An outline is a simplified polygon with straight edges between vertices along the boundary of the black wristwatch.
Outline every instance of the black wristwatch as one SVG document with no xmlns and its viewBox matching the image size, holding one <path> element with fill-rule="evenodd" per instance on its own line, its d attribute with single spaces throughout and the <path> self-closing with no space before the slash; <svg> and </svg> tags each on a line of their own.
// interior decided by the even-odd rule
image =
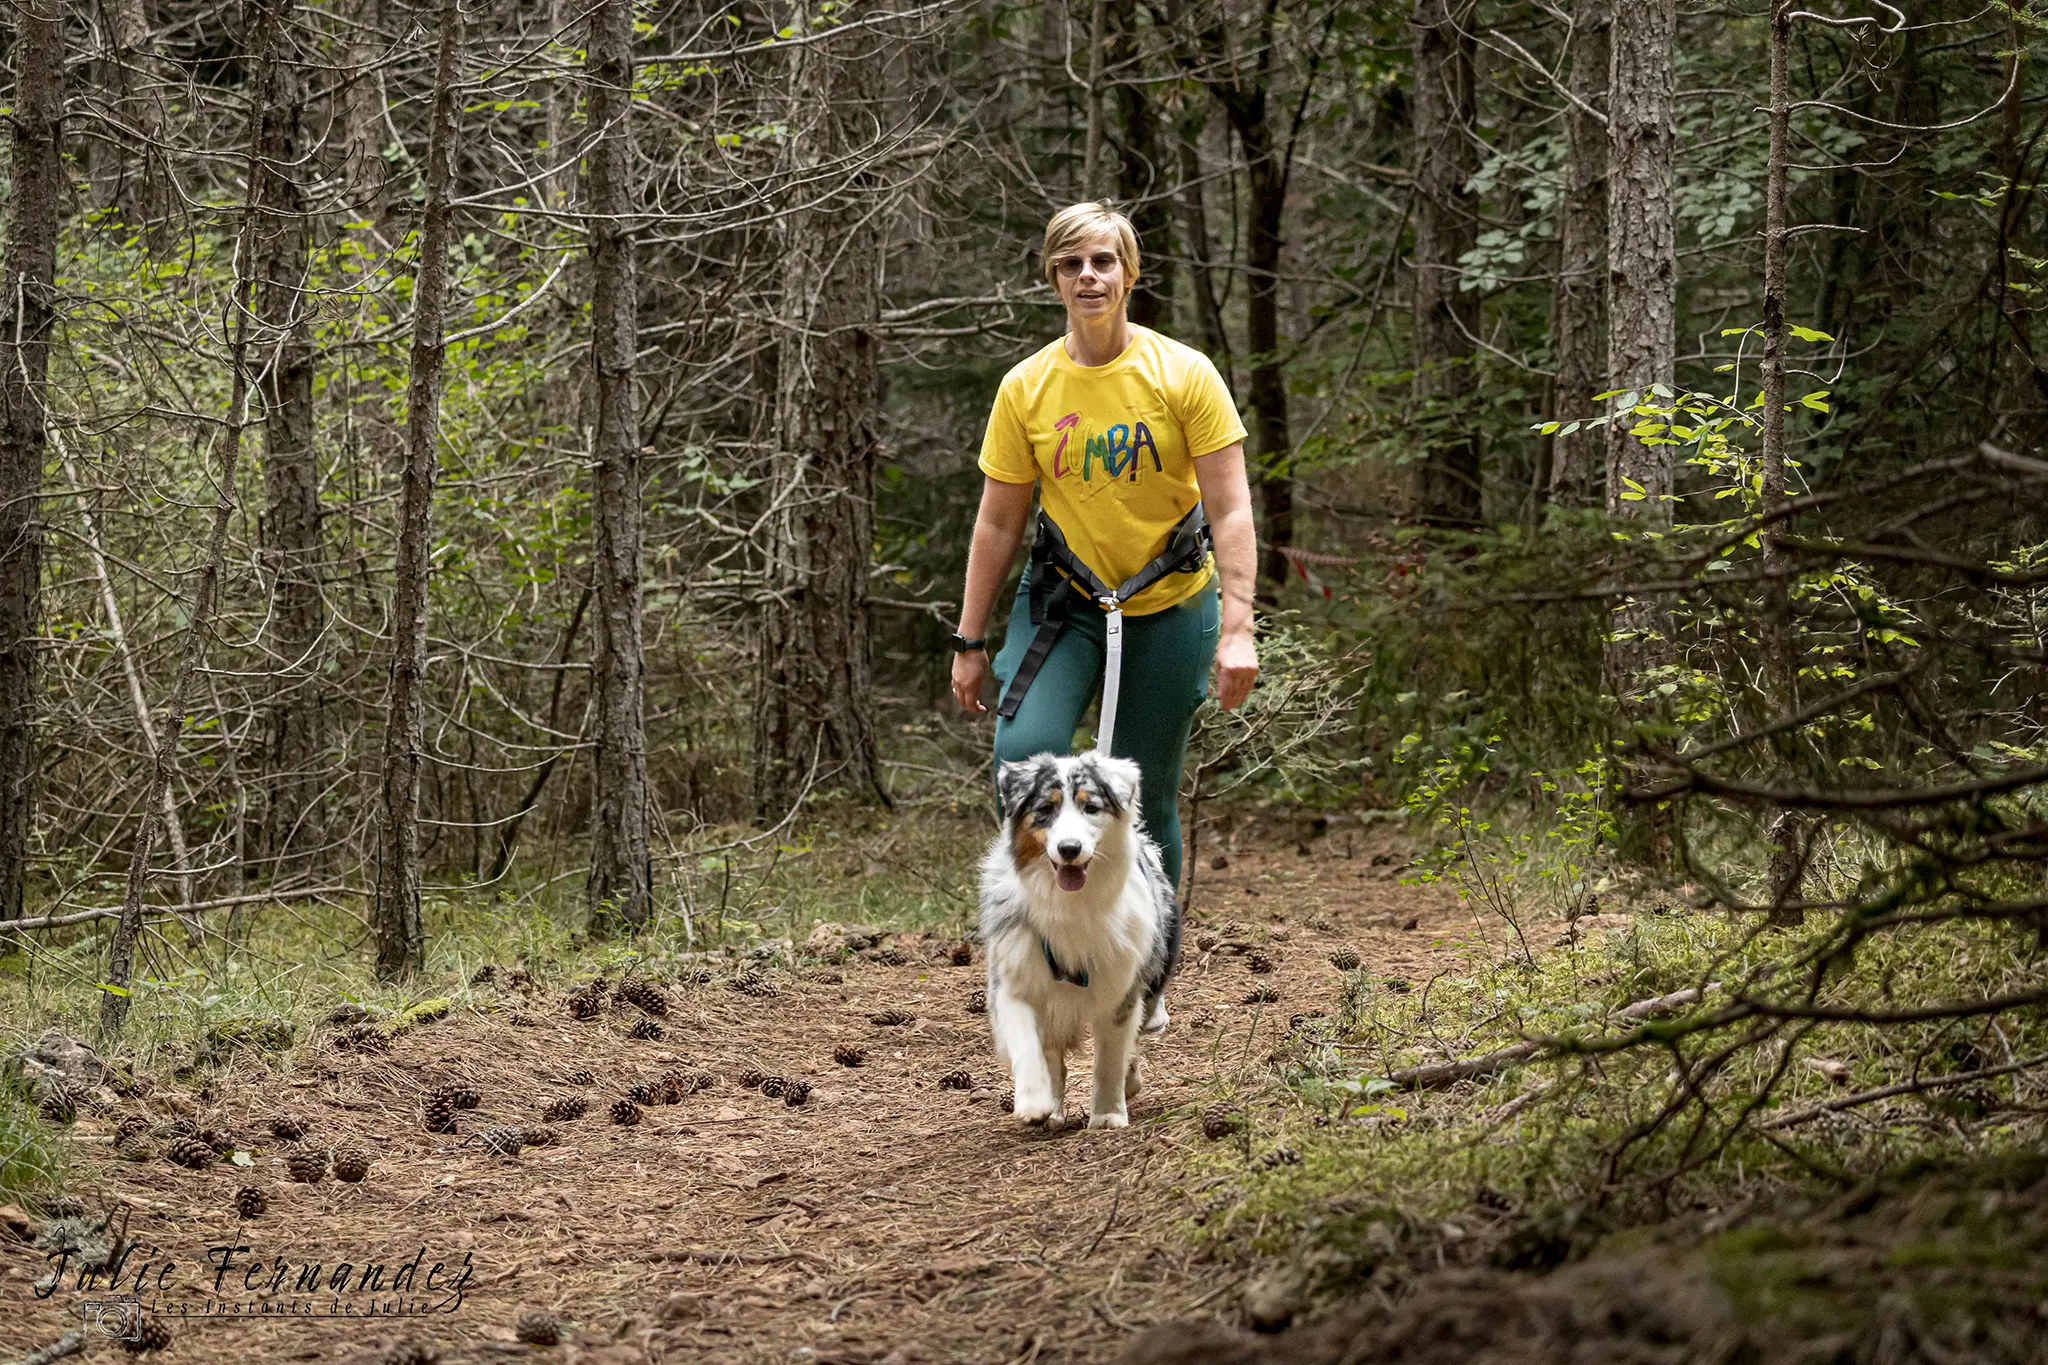
<svg viewBox="0 0 2048 1365">
<path fill-rule="evenodd" d="M 980 638 L 974 639 L 968 639 L 957 633 L 953 633 L 949 637 L 952 648 L 955 653 L 963 653 L 973 651 L 985 651 L 986 641 Z"/>
</svg>

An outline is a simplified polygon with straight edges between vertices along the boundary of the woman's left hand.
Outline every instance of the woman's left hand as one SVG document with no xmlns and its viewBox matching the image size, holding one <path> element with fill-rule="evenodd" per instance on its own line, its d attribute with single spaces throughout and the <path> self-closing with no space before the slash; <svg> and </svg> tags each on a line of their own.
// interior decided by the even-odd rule
<svg viewBox="0 0 2048 1365">
<path fill-rule="evenodd" d="M 1219 640 L 1215 659 L 1214 678 L 1214 692 L 1222 709 L 1233 709 L 1245 701 L 1258 675 L 1259 668 L 1255 644 L 1250 630 L 1228 635 Z"/>
</svg>

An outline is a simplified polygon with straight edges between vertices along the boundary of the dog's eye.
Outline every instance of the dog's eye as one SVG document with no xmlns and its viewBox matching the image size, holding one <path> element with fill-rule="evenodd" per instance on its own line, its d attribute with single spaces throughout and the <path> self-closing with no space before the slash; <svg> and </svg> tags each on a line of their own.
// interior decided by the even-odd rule
<svg viewBox="0 0 2048 1365">
<path fill-rule="evenodd" d="M 1085 801 L 1080 803 L 1080 809 L 1085 813 L 1091 815 L 1098 813 L 1102 808 L 1099 803 L 1091 801 Z"/>
</svg>

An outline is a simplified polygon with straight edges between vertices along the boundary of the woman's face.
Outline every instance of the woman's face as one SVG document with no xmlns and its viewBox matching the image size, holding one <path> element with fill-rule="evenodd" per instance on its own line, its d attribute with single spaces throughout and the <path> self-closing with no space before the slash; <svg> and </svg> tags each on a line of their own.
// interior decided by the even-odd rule
<svg viewBox="0 0 2048 1365">
<path fill-rule="evenodd" d="M 1057 289 L 1073 324 L 1095 323 L 1119 316 L 1129 288 L 1119 254 L 1117 234 L 1111 229 L 1105 229 L 1099 235 L 1078 241 L 1054 262 Z"/>
</svg>

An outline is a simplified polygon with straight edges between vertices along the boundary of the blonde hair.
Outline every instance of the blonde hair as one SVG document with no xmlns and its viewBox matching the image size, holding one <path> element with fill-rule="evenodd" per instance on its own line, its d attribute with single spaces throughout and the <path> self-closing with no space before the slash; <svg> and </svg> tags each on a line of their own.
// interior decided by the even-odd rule
<svg viewBox="0 0 2048 1365">
<path fill-rule="evenodd" d="M 1042 268 L 1047 280 L 1057 288 L 1057 263 L 1077 242 L 1096 235 L 1105 229 L 1113 230 L 1117 241 L 1117 251 L 1126 279 L 1126 289 L 1134 287 L 1140 273 L 1140 256 L 1137 236 L 1131 220 L 1108 200 L 1076 203 L 1055 213 L 1046 226 L 1042 251 Z"/>
</svg>

